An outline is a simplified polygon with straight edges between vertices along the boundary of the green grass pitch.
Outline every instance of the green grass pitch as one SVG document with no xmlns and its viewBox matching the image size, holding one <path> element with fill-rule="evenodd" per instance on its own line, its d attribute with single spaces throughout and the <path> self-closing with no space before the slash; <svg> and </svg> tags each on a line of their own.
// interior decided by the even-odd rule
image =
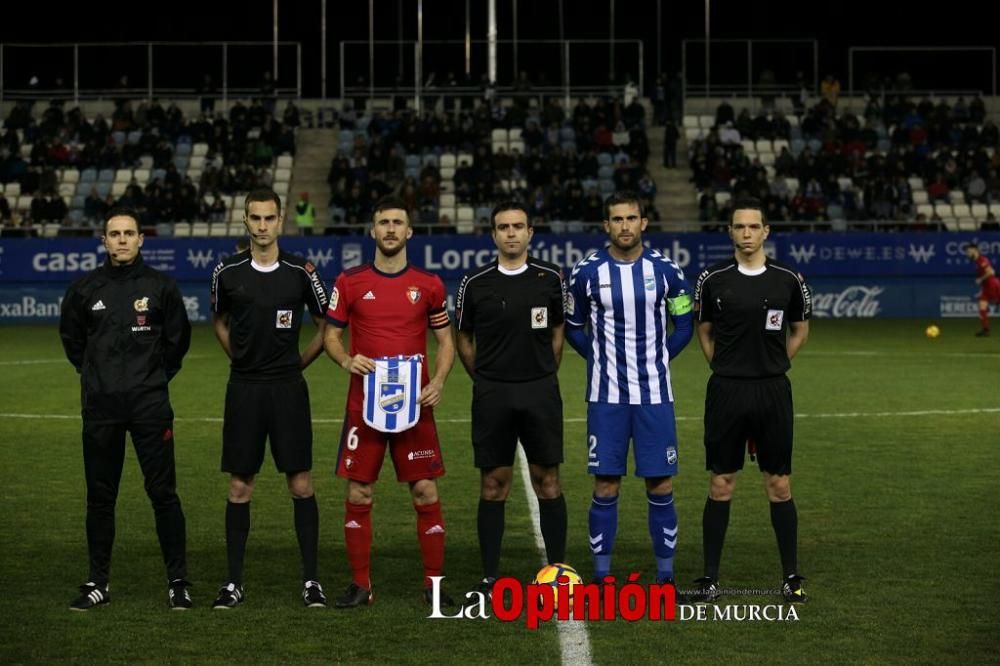
<svg viewBox="0 0 1000 666">
<path fill-rule="evenodd" d="M 187 518 L 190 573 L 197 608 L 187 613 L 170 613 L 152 518 L 133 451 L 129 451 L 118 505 L 111 605 L 89 613 L 70 613 L 66 607 L 86 575 L 85 512 L 77 378 L 63 357 L 55 327 L 0 327 L 0 572 L 0 663 L 89 662 L 553 663 L 561 658 L 554 623 L 530 632 L 522 622 L 429 620 L 420 600 L 420 572 L 414 515 L 406 492 L 387 465 L 375 495 L 373 576 L 376 604 L 370 609 L 348 612 L 302 609 L 292 507 L 282 478 L 267 458 L 255 492 L 246 568 L 247 604 L 233 612 L 212 612 L 208 607 L 225 574 L 223 519 L 227 480 L 218 470 L 226 365 L 209 327 L 200 326 L 183 370 L 172 385 L 180 493 Z M 975 321 L 947 321 L 938 340 L 924 338 L 925 321 L 819 321 L 791 373 L 797 414 L 794 492 L 800 515 L 800 562 L 812 600 L 799 611 L 799 622 L 594 622 L 587 626 L 594 663 L 922 662 L 995 660 L 1000 542 L 996 474 L 1000 452 L 1000 339 L 974 339 Z M 478 482 L 469 444 L 470 381 L 456 364 L 437 415 L 448 472 L 440 484 L 448 530 L 446 586 L 455 595 L 475 583 L 480 565 L 475 527 Z M 695 340 L 671 366 L 682 458 L 675 489 L 681 524 L 676 570 L 682 586 L 701 574 L 701 513 L 708 485 L 701 444 L 706 365 Z M 323 357 L 308 370 L 315 422 L 315 480 L 321 520 L 321 579 L 331 597 L 349 582 L 342 534 L 344 483 L 332 476 L 347 377 Z M 740 477 L 721 569 L 726 587 L 776 587 L 780 571 L 760 475 L 749 467 Z M 569 563 L 590 574 L 586 527 L 591 481 L 585 472 L 584 363 L 568 347 L 561 374 L 566 420 L 566 462 L 562 473 L 569 510 Z M 623 486 L 614 571 L 652 573 L 642 483 L 629 477 Z M 508 503 L 503 570 L 526 580 L 540 567 L 520 477 Z"/>
</svg>

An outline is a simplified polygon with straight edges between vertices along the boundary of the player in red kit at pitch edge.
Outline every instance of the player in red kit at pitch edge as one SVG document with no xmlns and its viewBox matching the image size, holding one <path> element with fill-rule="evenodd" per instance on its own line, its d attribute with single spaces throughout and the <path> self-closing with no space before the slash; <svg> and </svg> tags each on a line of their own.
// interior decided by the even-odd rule
<svg viewBox="0 0 1000 666">
<path fill-rule="evenodd" d="M 353 579 L 345 594 L 336 601 L 337 608 L 349 608 L 372 603 L 370 575 L 371 517 L 374 487 L 388 447 L 399 481 L 408 482 L 417 514 L 417 527 L 424 572 L 425 600 L 431 603 L 431 576 L 440 576 L 443 567 L 445 530 L 435 479 L 445 473 L 432 408 L 440 401 L 443 385 L 454 362 L 455 351 L 446 304 L 446 291 L 441 278 L 407 264 L 406 243 L 413 233 L 404 201 L 389 195 L 375 204 L 371 234 L 376 242 L 375 262 L 343 272 L 336 280 L 327 315 L 326 350 L 333 360 L 351 374 L 346 413 L 338 455 L 337 474 L 348 480 L 345 522 L 345 544 Z M 433 377 L 427 371 L 427 328 L 433 329 L 438 345 Z M 343 347 L 343 333 L 350 326 L 350 355 Z M 447 595 L 441 594 L 442 604 L 453 605 Z"/>
<path fill-rule="evenodd" d="M 981 287 L 977 299 L 979 316 L 982 327 L 980 331 L 976 333 L 977 338 L 989 336 L 990 328 L 988 314 L 988 309 L 991 302 L 1000 306 L 1000 281 L 989 259 L 983 255 L 976 243 L 970 242 L 965 249 L 967 255 L 974 263 L 976 267 L 976 283 Z"/>
</svg>

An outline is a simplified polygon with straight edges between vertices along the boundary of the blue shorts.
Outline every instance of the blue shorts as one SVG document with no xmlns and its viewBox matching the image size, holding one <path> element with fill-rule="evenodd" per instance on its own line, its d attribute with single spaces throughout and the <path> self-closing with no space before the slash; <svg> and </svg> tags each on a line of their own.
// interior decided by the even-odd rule
<svg viewBox="0 0 1000 666">
<path fill-rule="evenodd" d="M 624 476 L 627 472 L 627 457 L 630 437 L 634 444 L 635 476 L 644 478 L 671 477 L 676 475 L 678 467 L 677 440 L 673 404 L 667 403 L 647 405 L 588 403 L 588 472 L 594 475 L 613 476 Z"/>
</svg>

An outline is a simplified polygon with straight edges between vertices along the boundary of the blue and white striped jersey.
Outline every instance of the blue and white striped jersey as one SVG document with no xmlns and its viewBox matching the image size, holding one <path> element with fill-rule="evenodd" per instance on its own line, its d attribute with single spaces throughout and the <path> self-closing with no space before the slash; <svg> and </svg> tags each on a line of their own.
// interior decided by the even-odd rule
<svg viewBox="0 0 1000 666">
<path fill-rule="evenodd" d="M 583 259 L 573 270 L 570 279 L 567 327 L 589 327 L 587 401 L 616 404 L 658 404 L 674 401 L 670 383 L 667 315 L 674 319 L 691 312 L 691 289 L 681 269 L 672 261 L 657 251 L 646 248 L 636 261 L 628 263 L 616 261 L 605 248 Z"/>
</svg>

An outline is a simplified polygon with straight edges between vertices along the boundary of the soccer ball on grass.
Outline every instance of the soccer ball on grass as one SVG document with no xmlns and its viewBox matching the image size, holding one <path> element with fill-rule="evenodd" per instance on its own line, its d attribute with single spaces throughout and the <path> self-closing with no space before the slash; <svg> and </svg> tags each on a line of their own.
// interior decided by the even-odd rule
<svg viewBox="0 0 1000 666">
<path fill-rule="evenodd" d="M 925 329 L 925 335 L 929 338 L 933 339 L 938 337 L 940 334 L 940 330 L 938 326 L 932 324 Z"/>
<path fill-rule="evenodd" d="M 550 564 L 545 566 L 536 573 L 533 584 L 550 585 L 552 589 L 553 599 L 553 609 L 558 608 L 558 589 L 560 585 L 568 585 L 568 600 L 572 603 L 574 588 L 577 585 L 583 585 L 582 579 L 578 572 L 571 566 L 563 563 Z M 558 581 L 561 576 L 565 576 L 568 580 L 565 584 Z"/>
</svg>

